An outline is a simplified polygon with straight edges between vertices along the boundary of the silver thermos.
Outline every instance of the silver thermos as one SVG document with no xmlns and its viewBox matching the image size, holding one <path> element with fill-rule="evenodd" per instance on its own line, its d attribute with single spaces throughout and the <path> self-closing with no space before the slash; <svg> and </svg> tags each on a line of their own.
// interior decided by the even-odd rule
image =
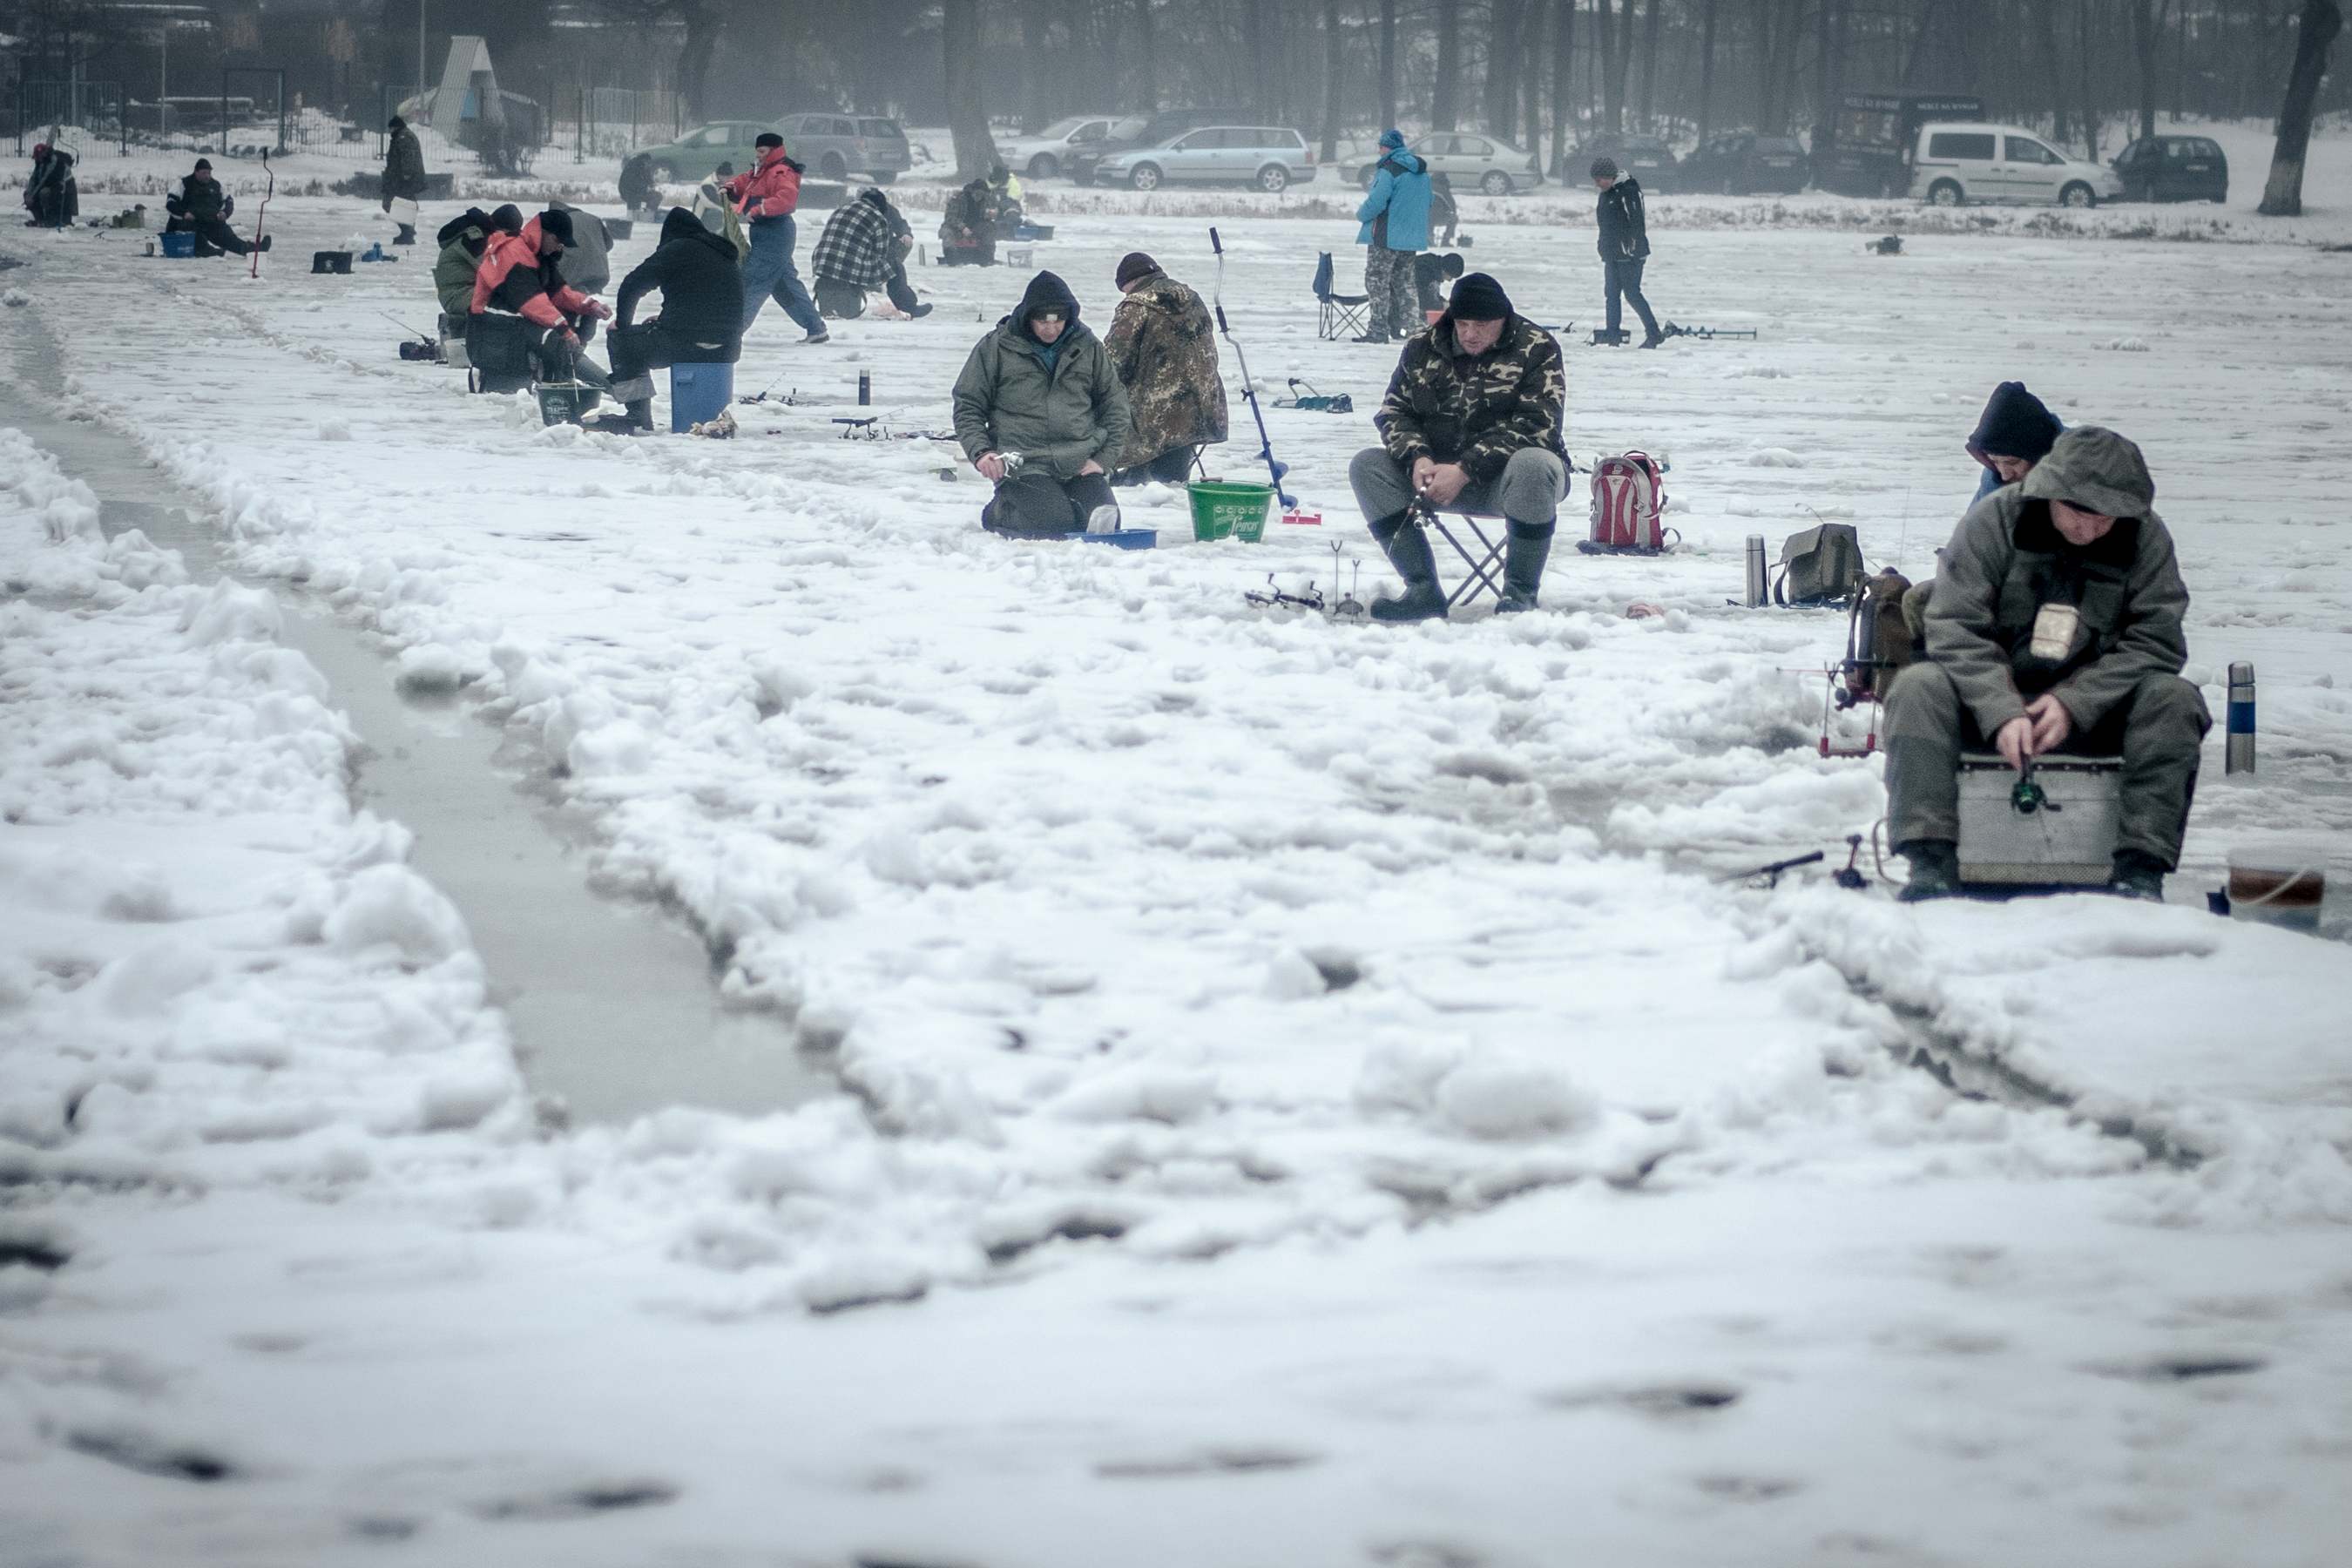
<svg viewBox="0 0 2352 1568">
<path fill-rule="evenodd" d="M 2256 684 L 2253 666 L 2246 661 L 2230 665 L 2226 729 L 2225 774 L 2252 773 L 2256 771 Z"/>
<path fill-rule="evenodd" d="M 1746 538 L 1745 553 L 1746 590 L 1745 605 L 1749 607 L 1758 607 L 1767 604 L 1767 574 L 1764 535 L 1750 535 Z"/>
</svg>

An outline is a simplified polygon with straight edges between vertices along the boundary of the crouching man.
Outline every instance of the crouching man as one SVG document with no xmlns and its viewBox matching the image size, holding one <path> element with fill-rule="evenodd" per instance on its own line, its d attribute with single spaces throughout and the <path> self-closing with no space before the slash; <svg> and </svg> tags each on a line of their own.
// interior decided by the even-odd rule
<svg viewBox="0 0 2352 1568">
<path fill-rule="evenodd" d="M 740 356 L 741 280 L 738 252 L 725 237 L 711 233 L 685 207 L 672 207 L 665 218 L 658 247 L 624 279 L 616 300 L 616 313 L 607 346 L 612 366 L 610 395 L 625 407 L 625 420 L 616 426 L 607 419 L 597 426 L 608 434 L 652 432 L 653 369 L 685 363 L 735 363 Z M 662 313 L 644 323 L 633 323 L 635 308 L 652 290 L 662 294 Z"/>
<path fill-rule="evenodd" d="M 1947 549 L 1926 618 L 1927 659 L 1900 673 L 1885 699 L 1891 838 L 1911 863 L 1906 901 L 1946 896 L 1959 890 L 1957 853 L 1959 753 L 1988 743 L 2021 772 L 2033 757 L 2056 752 L 2122 757 L 2120 826 L 2108 889 L 2125 896 L 2160 900 L 2163 877 L 2176 868 L 2210 716 L 2199 689 L 2179 676 L 2188 656 L 2182 623 L 2189 602 L 2168 530 L 2152 510 L 2153 483 L 2138 447 L 2112 430 L 2085 426 L 2065 432 L 2021 483 L 2000 489 L 1968 512 Z"/>
<path fill-rule="evenodd" d="M 492 232 L 477 269 L 471 296 L 467 344 L 469 359 L 489 383 L 494 375 L 523 374 L 527 383 L 530 365 L 514 363 L 502 345 L 488 334 L 510 331 L 526 345 L 541 381 L 578 380 L 601 390 L 610 387 L 610 378 L 584 356 L 577 323 L 609 318 L 610 309 L 562 282 L 559 260 L 574 237 L 570 214 L 551 207 L 522 224 L 518 233 Z"/>
<path fill-rule="evenodd" d="M 955 436 L 977 470 L 998 488 L 982 516 L 982 527 L 998 533 L 1034 536 L 1114 530 L 1120 515 L 1105 471 L 1129 441 L 1131 414 L 1120 382 L 1102 342 L 1080 322 L 1078 303 L 1064 281 L 1048 270 L 1033 278 L 1019 306 L 975 345 L 952 389 Z"/>
<path fill-rule="evenodd" d="M 1465 276 L 1454 287 L 1446 313 L 1406 345 L 1374 423 L 1385 444 L 1360 451 L 1350 465 L 1350 482 L 1370 531 L 1404 582 L 1404 595 L 1374 603 L 1370 614 L 1384 622 L 1443 618 L 1448 611 L 1430 543 L 1414 513 L 1417 505 L 1502 513 L 1507 529 L 1505 582 L 1497 613 L 1533 610 L 1570 470 L 1561 435 L 1566 390 L 1563 360 L 1557 340 L 1515 312 L 1500 284 L 1484 273 Z"/>
</svg>

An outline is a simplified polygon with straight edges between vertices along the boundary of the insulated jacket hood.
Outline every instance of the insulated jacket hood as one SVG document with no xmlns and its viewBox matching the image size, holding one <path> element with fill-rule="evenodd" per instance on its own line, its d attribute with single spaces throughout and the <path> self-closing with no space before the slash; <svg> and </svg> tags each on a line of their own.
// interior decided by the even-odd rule
<svg viewBox="0 0 2352 1568">
<path fill-rule="evenodd" d="M 1031 328 L 1031 317 L 1041 310 L 1058 310 L 1063 315 L 1066 326 L 1057 343 L 1067 342 L 1080 323 L 1079 303 L 1067 285 L 1055 274 L 1047 269 L 1035 275 L 1028 285 L 1017 310 L 1004 321 L 1021 338 L 1034 344 L 1039 342 Z"/>
<path fill-rule="evenodd" d="M 2062 500 L 2084 510 L 2121 519 L 2141 519 L 2152 512 L 2154 482 L 2138 447 L 2117 433 L 2102 427 L 2086 426 L 2065 431 L 2019 486 L 2023 497 L 2046 500 Z"/>
<path fill-rule="evenodd" d="M 478 237 L 486 236 L 495 226 L 489 216 L 478 207 L 472 207 L 442 226 L 436 236 L 437 244 L 446 247 L 471 229 L 478 231 Z"/>
<path fill-rule="evenodd" d="M 691 241 L 706 247 L 733 264 L 740 260 L 734 245 L 721 234 L 710 230 L 687 208 L 672 206 L 665 217 L 659 241 L 664 246 L 677 241 Z"/>
<path fill-rule="evenodd" d="M 1998 455 L 2037 462 L 2049 453 L 2063 426 L 2041 400 L 2028 390 L 2023 382 L 2011 381 L 1997 384 L 1966 447 L 1984 466 L 1990 468 L 1990 457 Z"/>
</svg>

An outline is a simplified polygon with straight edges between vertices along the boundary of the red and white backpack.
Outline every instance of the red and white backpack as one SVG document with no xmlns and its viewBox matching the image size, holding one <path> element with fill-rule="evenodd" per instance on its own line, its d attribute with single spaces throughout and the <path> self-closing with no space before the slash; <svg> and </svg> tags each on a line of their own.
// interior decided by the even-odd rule
<svg viewBox="0 0 2352 1568">
<path fill-rule="evenodd" d="M 1670 548 L 1665 538 L 1670 533 L 1679 543 L 1679 531 L 1663 527 L 1662 520 L 1666 501 L 1663 465 L 1644 452 L 1633 451 L 1597 458 L 1591 474 L 1590 538 L 1579 545 L 1584 552 L 1660 553 Z"/>
</svg>

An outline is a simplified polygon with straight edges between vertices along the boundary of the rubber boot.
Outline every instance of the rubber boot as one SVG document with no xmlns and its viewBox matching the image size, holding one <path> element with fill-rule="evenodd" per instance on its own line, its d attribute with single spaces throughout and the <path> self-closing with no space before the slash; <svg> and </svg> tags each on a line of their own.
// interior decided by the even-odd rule
<svg viewBox="0 0 2352 1568">
<path fill-rule="evenodd" d="M 1507 520 L 1507 537 L 1503 590 L 1497 605 L 1496 614 L 1512 614 L 1537 609 L 1539 583 L 1551 548 L 1555 523 L 1533 524 Z"/>
<path fill-rule="evenodd" d="M 630 400 L 625 405 L 626 413 L 631 425 L 640 433 L 652 434 L 655 429 L 652 399 L 648 397 Z"/>
<path fill-rule="evenodd" d="M 2158 902 L 2164 902 L 2163 883 L 2168 868 L 2160 861 L 2139 850 L 2119 850 L 2113 856 L 2111 878 L 2105 887 L 2109 893 L 2127 899 Z"/>
<path fill-rule="evenodd" d="M 1412 622 L 1447 616 L 1447 600 L 1437 580 L 1435 562 L 1424 531 L 1411 521 L 1410 512 L 1401 512 L 1371 522 L 1370 531 L 1406 585 L 1402 596 L 1376 600 L 1369 609 L 1371 618 L 1384 622 Z"/>
<path fill-rule="evenodd" d="M 398 230 L 394 243 L 398 246 L 409 246 L 416 243 L 416 235 L 413 226 L 404 224 L 398 226 Z"/>
<path fill-rule="evenodd" d="M 1909 879 L 1896 896 L 1899 901 L 1916 902 L 1958 896 L 1962 890 L 1956 846 L 1952 840 L 1918 839 L 1896 846 L 1896 852 L 1910 861 Z"/>
</svg>

